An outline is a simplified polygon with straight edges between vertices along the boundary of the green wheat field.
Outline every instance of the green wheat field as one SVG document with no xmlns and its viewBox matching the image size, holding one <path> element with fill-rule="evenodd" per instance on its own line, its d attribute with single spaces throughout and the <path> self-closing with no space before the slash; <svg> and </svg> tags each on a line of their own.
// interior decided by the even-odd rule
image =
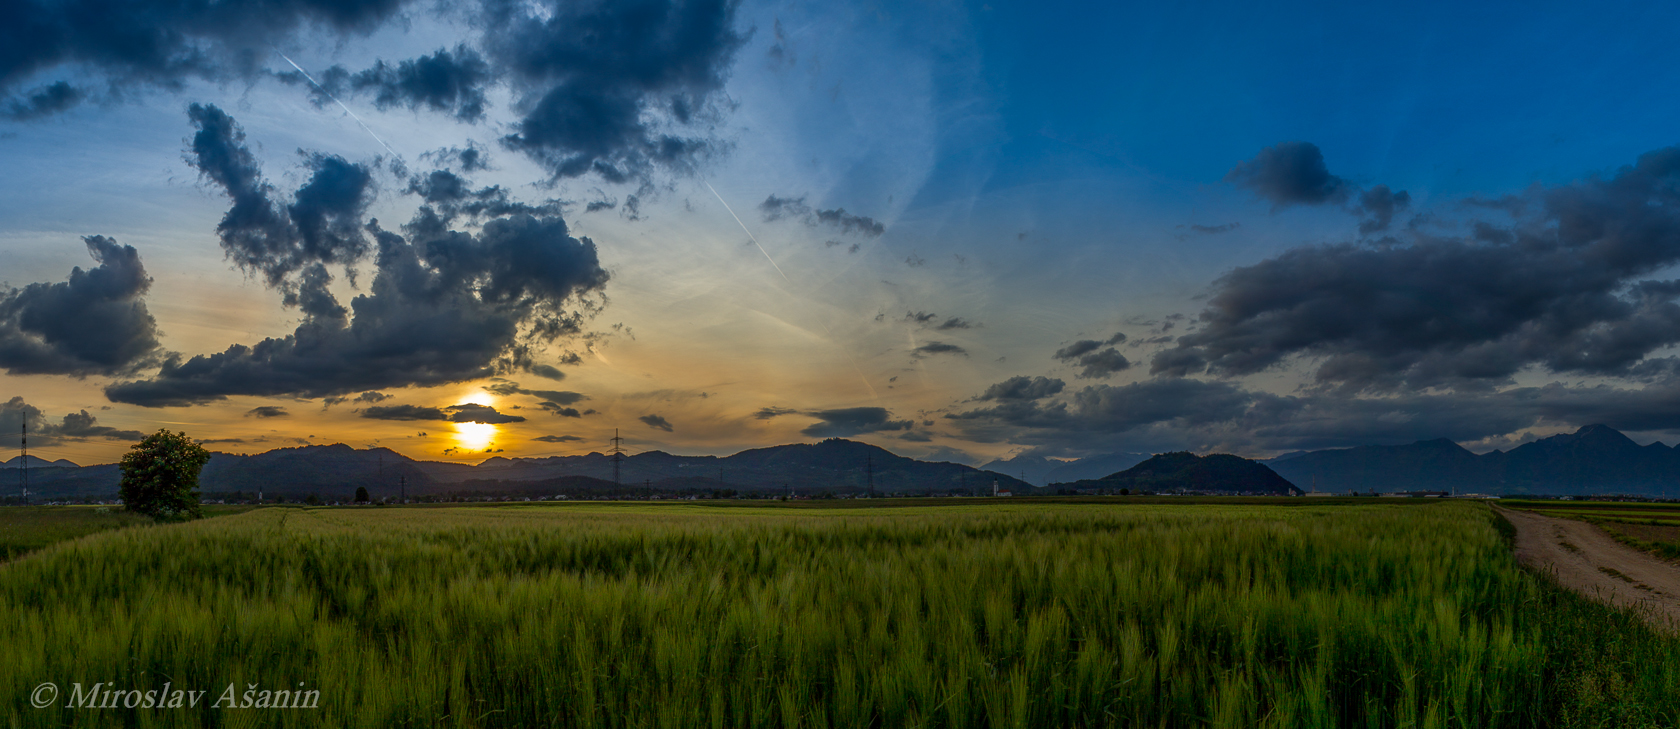
<svg viewBox="0 0 1680 729">
<path fill-rule="evenodd" d="M 0 570 L 0 685 L 6 726 L 1123 727 L 1429 727 L 1672 726 L 1680 722 L 1680 641 L 1634 616 L 1569 594 L 1514 562 L 1508 526 L 1484 503 L 1308 504 L 985 503 L 869 509 L 586 504 L 445 508 L 266 508 L 174 525 L 109 524 L 12 558 Z M 168 685 L 209 692 L 198 708 L 34 708 L 29 697 L 44 682 L 154 691 Z M 320 691 L 316 709 L 209 708 L 229 686 Z"/>
</svg>

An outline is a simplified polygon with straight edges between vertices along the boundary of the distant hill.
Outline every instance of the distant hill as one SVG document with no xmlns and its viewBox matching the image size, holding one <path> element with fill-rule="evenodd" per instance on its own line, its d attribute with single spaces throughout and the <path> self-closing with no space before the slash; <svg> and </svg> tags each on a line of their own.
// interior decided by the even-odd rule
<svg viewBox="0 0 1680 729">
<path fill-rule="evenodd" d="M 994 480 L 1001 489 L 1023 493 L 1032 487 L 1015 478 L 954 463 L 917 461 L 868 444 L 838 438 L 815 443 L 786 445 L 748 450 L 729 456 L 681 456 L 655 451 L 623 457 L 615 484 L 612 457 L 599 453 L 541 458 L 491 458 L 477 465 L 414 460 L 387 448 L 357 449 L 341 444 L 278 449 L 253 455 L 213 453 L 199 480 L 204 494 L 256 493 L 293 499 L 315 494 L 328 499 L 349 497 L 357 487 L 366 487 L 374 498 L 394 497 L 405 490 L 410 497 L 451 493 L 550 494 L 563 489 L 601 495 L 688 491 L 786 492 L 791 486 L 795 493 L 863 493 L 870 489 L 871 476 L 876 494 L 989 494 Z M 87 498 L 116 494 L 121 474 L 115 464 L 70 468 L 36 469 L 31 456 L 30 489 L 40 495 Z M 16 487 L 0 484 L 0 494 L 15 495 Z"/>
<path fill-rule="evenodd" d="M 1059 487 L 1077 489 L 1127 489 L 1134 491 L 1161 493 L 1224 493 L 1288 495 L 1299 491 L 1295 486 L 1262 463 L 1228 454 L 1212 454 L 1200 456 L 1186 451 L 1156 455 L 1128 469 L 1097 479 L 1055 485 Z"/>
<path fill-rule="evenodd" d="M 979 468 L 1022 477 L 1026 482 L 1041 486 L 1056 482 L 1069 482 L 1087 479 L 1096 479 L 1108 474 L 1131 467 L 1148 459 L 1151 454 L 1141 453 L 1110 453 L 1091 456 L 1070 461 L 1061 461 L 1035 456 L 1018 456 L 1005 460 L 997 460 L 984 464 Z"/>
<path fill-rule="evenodd" d="M 34 456 L 27 456 L 28 469 L 47 468 L 79 468 L 80 465 L 66 459 L 61 459 L 50 461 Z M 27 457 L 19 455 L 0 463 L 0 467 L 11 469 L 17 469 L 21 467 Z"/>
<path fill-rule="evenodd" d="M 1399 446 L 1371 446 L 1314 452 L 1267 462 L 1274 470 L 1306 489 L 1327 492 L 1381 492 L 1435 490 L 1491 494 L 1543 494 L 1566 495 L 1616 494 L 1680 496 L 1680 451 L 1657 442 L 1642 447 L 1615 429 L 1602 425 L 1587 425 L 1570 434 L 1553 435 L 1509 450 L 1477 455 L 1443 438 Z"/>
</svg>

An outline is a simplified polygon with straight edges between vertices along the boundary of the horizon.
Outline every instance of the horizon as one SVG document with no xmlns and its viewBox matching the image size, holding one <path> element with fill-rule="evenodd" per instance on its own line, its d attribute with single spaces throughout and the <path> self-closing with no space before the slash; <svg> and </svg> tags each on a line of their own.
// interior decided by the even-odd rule
<svg viewBox="0 0 1680 729">
<path fill-rule="evenodd" d="M 905 8 L 654 1 L 633 7 L 462 0 L 432 7 L 399 0 L 317 10 L 309 3 L 207 11 L 134 7 L 99 16 L 30 5 L 36 29 L 0 67 L 0 158 L 14 173 L 0 190 L 0 445 L 29 425 L 31 456 L 111 463 L 135 440 L 164 426 L 229 454 L 335 442 L 450 463 L 604 452 L 619 431 L 628 450 L 713 455 L 838 436 L 914 458 L 974 466 L 1019 455 L 1071 460 L 1105 453 L 1224 452 L 1247 457 L 1445 438 L 1480 454 L 1603 422 L 1642 444 L 1680 441 L 1680 142 L 1673 130 L 1680 53 L 1660 30 L 1680 19 L 1680 8 L 1558 6 L 1543 13 L 1419 12 L 1393 8 L 1037 6 L 952 2 Z M 1588 59 L 1557 48 L 1617 49 Z"/>
</svg>

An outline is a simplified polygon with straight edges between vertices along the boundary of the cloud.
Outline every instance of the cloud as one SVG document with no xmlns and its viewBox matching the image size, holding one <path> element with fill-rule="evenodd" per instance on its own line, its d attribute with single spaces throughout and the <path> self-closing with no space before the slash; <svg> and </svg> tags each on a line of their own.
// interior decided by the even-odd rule
<svg viewBox="0 0 1680 729">
<path fill-rule="evenodd" d="M 189 78 L 216 81 L 261 76 L 263 61 L 302 30 L 325 31 L 340 40 L 368 34 L 398 14 L 404 4 L 399 0 L 353 0 L 329 3 L 312 0 L 276 0 L 258 3 L 185 3 L 150 0 L 85 0 L 78 2 L 26 2 L 9 5 L 0 33 L 0 94 L 14 91 L 19 84 L 49 73 L 71 70 L 109 85 L 113 97 L 129 96 L 137 88 L 181 89 Z M 67 100 L 42 111 L 58 111 L 73 105 Z M 52 89 L 65 82 L 58 81 L 45 88 Z"/>
<path fill-rule="evenodd" d="M 759 207 L 765 221 L 772 222 L 783 219 L 796 219 L 811 227 L 826 226 L 837 230 L 842 234 L 856 233 L 868 237 L 879 237 L 885 233 L 885 225 L 869 217 L 847 213 L 844 208 L 825 210 L 814 209 L 805 202 L 806 197 L 792 198 L 771 194 Z M 839 245 L 839 241 L 832 241 L 831 245 Z"/>
<path fill-rule="evenodd" d="M 1101 378 L 1129 368 L 1132 363 L 1110 345 L 1126 342 L 1127 338 L 1124 333 L 1117 333 L 1106 340 L 1080 340 L 1058 350 L 1053 355 L 1054 359 L 1075 363 L 1082 368 L 1079 374 L 1080 378 Z"/>
<path fill-rule="evenodd" d="M 534 441 L 552 443 L 582 442 L 586 439 L 578 436 L 568 435 L 544 435 L 531 439 Z"/>
<path fill-rule="evenodd" d="M 1557 188 L 1535 188 L 1501 200 L 1493 214 L 1510 216 L 1507 224 L 1476 220 L 1465 235 L 1406 233 L 1403 241 L 1306 246 L 1233 271 L 1216 280 L 1198 329 L 1155 356 L 1150 371 L 1173 376 L 1203 372 L 1242 377 L 1293 361 L 1314 362 L 1317 382 L 1349 392 L 1504 386 L 1523 368 L 1580 375 L 1629 376 L 1652 351 L 1680 342 L 1680 281 L 1649 279 L 1680 260 L 1680 147 L 1649 152 L 1609 177 L 1594 176 Z"/>
<path fill-rule="evenodd" d="M 561 217 L 517 214 L 486 220 L 475 233 L 452 230 L 424 206 L 400 237 L 370 222 L 364 229 L 375 242 L 375 274 L 368 290 L 343 307 L 327 287 L 331 279 L 319 249 L 287 243 L 279 248 L 238 244 L 232 249 L 249 253 L 250 265 L 284 276 L 296 269 L 289 261 L 314 261 L 284 283 L 286 301 L 299 307 L 304 317 L 293 334 L 249 346 L 237 344 L 220 353 L 165 361 L 155 378 L 114 384 L 105 390 L 112 401 L 157 406 L 205 403 L 234 395 L 328 397 L 356 391 L 465 381 L 532 366 L 534 348 L 576 333 L 600 305 L 588 297 L 603 287 L 609 275 L 600 267 L 593 241 L 572 237 Z M 218 110 L 200 106 L 201 131 L 220 128 L 210 148 L 236 159 L 250 156 L 241 145 L 223 146 L 219 142 L 243 138 Z M 240 191 L 254 189 L 245 164 L 206 164 L 207 169 L 230 170 L 228 189 L 235 200 L 226 227 L 243 230 Z M 259 217 L 278 208 L 255 206 Z M 332 248 L 352 256 L 353 248 Z"/>
<path fill-rule="evenodd" d="M 501 413 L 491 406 L 472 403 L 464 403 L 441 408 L 450 414 L 447 419 L 451 422 L 462 423 L 500 424 L 519 422 L 525 422 L 525 417 Z"/>
<path fill-rule="evenodd" d="M 85 410 L 67 414 L 56 424 L 49 423 L 43 413 L 37 408 L 27 404 L 21 396 L 15 396 L 0 405 L 0 433 L 16 435 L 21 433 L 23 425 L 27 422 L 32 443 L 39 447 L 51 447 L 68 440 L 81 441 L 92 439 L 121 440 L 139 440 L 145 437 L 140 431 L 124 430 L 98 425 L 97 419 Z"/>
<path fill-rule="evenodd" d="M 772 419 L 783 415 L 796 414 L 802 412 L 794 409 L 778 407 L 766 407 L 761 409 L 754 415 L 755 419 L 762 420 Z"/>
<path fill-rule="evenodd" d="M 529 4 L 512 0 L 484 0 L 478 20 L 484 50 L 515 94 L 515 107 L 522 116 L 501 142 L 542 164 L 557 179 L 593 173 L 613 183 L 645 178 L 655 169 L 686 171 L 717 149 L 718 143 L 704 135 L 735 53 L 746 39 L 734 28 L 736 3 L 725 0 L 641 0 L 619 3 L 569 3 L 545 6 L 542 16 L 534 16 Z"/>
<path fill-rule="evenodd" d="M 440 421 L 448 420 L 448 416 L 440 408 L 409 405 L 393 405 L 368 407 L 360 411 L 363 418 L 382 420 L 415 421 L 436 420 Z"/>
<path fill-rule="evenodd" d="M 1056 378 L 1016 376 L 990 386 L 977 398 L 981 400 L 1016 400 L 1031 401 L 1051 396 L 1061 392 L 1065 386 L 1065 381 Z"/>
<path fill-rule="evenodd" d="M 26 121 L 52 115 L 72 107 L 79 103 L 85 96 L 85 92 L 63 81 L 59 81 L 28 92 L 22 99 L 13 99 L 6 102 L 4 116 L 16 121 Z"/>
<path fill-rule="evenodd" d="M 921 357 L 945 354 L 968 356 L 967 350 L 960 346 L 936 341 L 931 341 L 912 350 L 912 356 L 920 358 Z"/>
<path fill-rule="evenodd" d="M 500 413 L 494 407 L 472 403 L 463 403 L 440 408 L 409 405 L 375 406 L 361 410 L 361 417 L 370 419 L 404 421 L 439 421 L 463 423 L 501 424 L 526 421 L 524 417 Z"/>
<path fill-rule="evenodd" d="M 1408 206 L 1410 202 L 1410 196 L 1406 191 L 1393 192 L 1385 185 L 1377 185 L 1361 193 L 1358 200 L 1357 211 L 1367 215 L 1367 219 L 1361 222 L 1359 228 L 1361 234 L 1368 235 L 1387 230 L 1395 214 Z"/>
<path fill-rule="evenodd" d="M 262 273 L 270 286 L 279 286 L 295 273 L 322 264 L 352 264 L 370 250 L 362 225 L 363 214 L 373 198 L 371 170 L 333 155 L 312 154 L 305 157 L 305 165 L 311 179 L 295 193 L 290 203 L 274 198 L 274 188 L 264 180 L 260 166 L 246 145 L 244 131 L 217 106 L 194 104 L 188 107 L 189 117 L 198 130 L 192 138 L 189 162 L 224 190 L 233 203 L 217 228 L 223 249 L 235 264 L 248 272 Z"/>
<path fill-rule="evenodd" d="M 663 417 L 656 414 L 648 414 L 637 418 L 642 422 L 650 427 L 668 432 L 673 432 L 673 425 Z"/>
<path fill-rule="evenodd" d="M 584 394 L 570 391 L 536 390 L 523 388 L 516 382 L 498 379 L 491 384 L 483 387 L 485 390 L 504 397 L 519 394 L 528 395 L 562 405 L 570 405 L 590 398 Z"/>
<path fill-rule="evenodd" d="M 433 54 L 391 64 L 381 60 L 366 70 L 352 74 L 338 65 L 314 75 L 319 89 L 299 72 L 282 73 L 278 77 L 290 84 L 307 86 L 317 107 L 332 104 L 332 97 L 345 97 L 352 93 L 373 95 L 375 106 L 382 110 L 393 108 L 422 109 L 451 115 L 464 123 L 483 120 L 488 103 L 484 91 L 495 80 L 491 67 L 479 53 L 463 44 L 452 50 L 440 49 Z"/>
<path fill-rule="evenodd" d="M 157 326 L 142 299 L 152 283 L 135 249 L 100 235 L 83 238 L 90 255 L 100 265 L 88 271 L 75 266 L 66 282 L 30 284 L 21 289 L 0 290 L 0 364 L 9 374 L 122 375 L 155 363 L 161 351 Z"/>
<path fill-rule="evenodd" d="M 1225 180 L 1247 189 L 1272 203 L 1274 210 L 1298 204 L 1318 204 L 1338 201 L 1347 195 L 1348 182 L 1329 173 L 1321 151 L 1316 145 L 1306 142 L 1284 142 L 1264 149 L 1253 159 L 1239 163 L 1226 175 Z"/>
<path fill-rule="evenodd" d="M 275 406 L 260 406 L 250 410 L 245 413 L 245 417 L 255 417 L 265 419 L 283 417 L 289 417 L 290 413 L 283 407 Z"/>
<path fill-rule="evenodd" d="M 978 326 L 960 317 L 947 317 L 942 321 L 938 321 L 938 315 L 931 313 L 916 311 L 918 312 L 907 312 L 901 321 L 936 331 L 947 331 L 961 329 L 969 329 Z"/>
<path fill-rule="evenodd" d="M 1240 222 L 1233 222 L 1212 226 L 1193 224 L 1188 226 L 1191 231 L 1202 234 L 1218 234 L 1228 232 L 1236 229 L 1240 227 Z"/>
<path fill-rule="evenodd" d="M 818 418 L 821 422 L 810 425 L 801 431 L 804 435 L 821 438 L 847 437 L 873 432 L 910 430 L 914 423 L 910 420 L 892 420 L 890 412 L 886 408 L 876 407 L 856 407 L 805 412 L 803 414 Z"/>
</svg>

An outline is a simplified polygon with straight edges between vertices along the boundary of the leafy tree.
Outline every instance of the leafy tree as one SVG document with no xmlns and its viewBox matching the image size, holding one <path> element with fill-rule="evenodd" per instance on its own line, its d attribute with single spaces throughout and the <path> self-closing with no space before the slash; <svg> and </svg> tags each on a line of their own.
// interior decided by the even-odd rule
<svg viewBox="0 0 1680 729">
<path fill-rule="evenodd" d="M 355 493 L 355 502 L 360 503 L 366 503 L 370 501 L 369 494 L 365 487 L 358 486 Z"/>
<path fill-rule="evenodd" d="M 201 469 L 212 456 L 184 433 L 172 433 L 163 428 L 131 447 L 120 461 L 121 475 L 120 496 L 128 510 L 166 520 L 194 518 L 201 516 L 199 501 L 198 480 Z"/>
</svg>

